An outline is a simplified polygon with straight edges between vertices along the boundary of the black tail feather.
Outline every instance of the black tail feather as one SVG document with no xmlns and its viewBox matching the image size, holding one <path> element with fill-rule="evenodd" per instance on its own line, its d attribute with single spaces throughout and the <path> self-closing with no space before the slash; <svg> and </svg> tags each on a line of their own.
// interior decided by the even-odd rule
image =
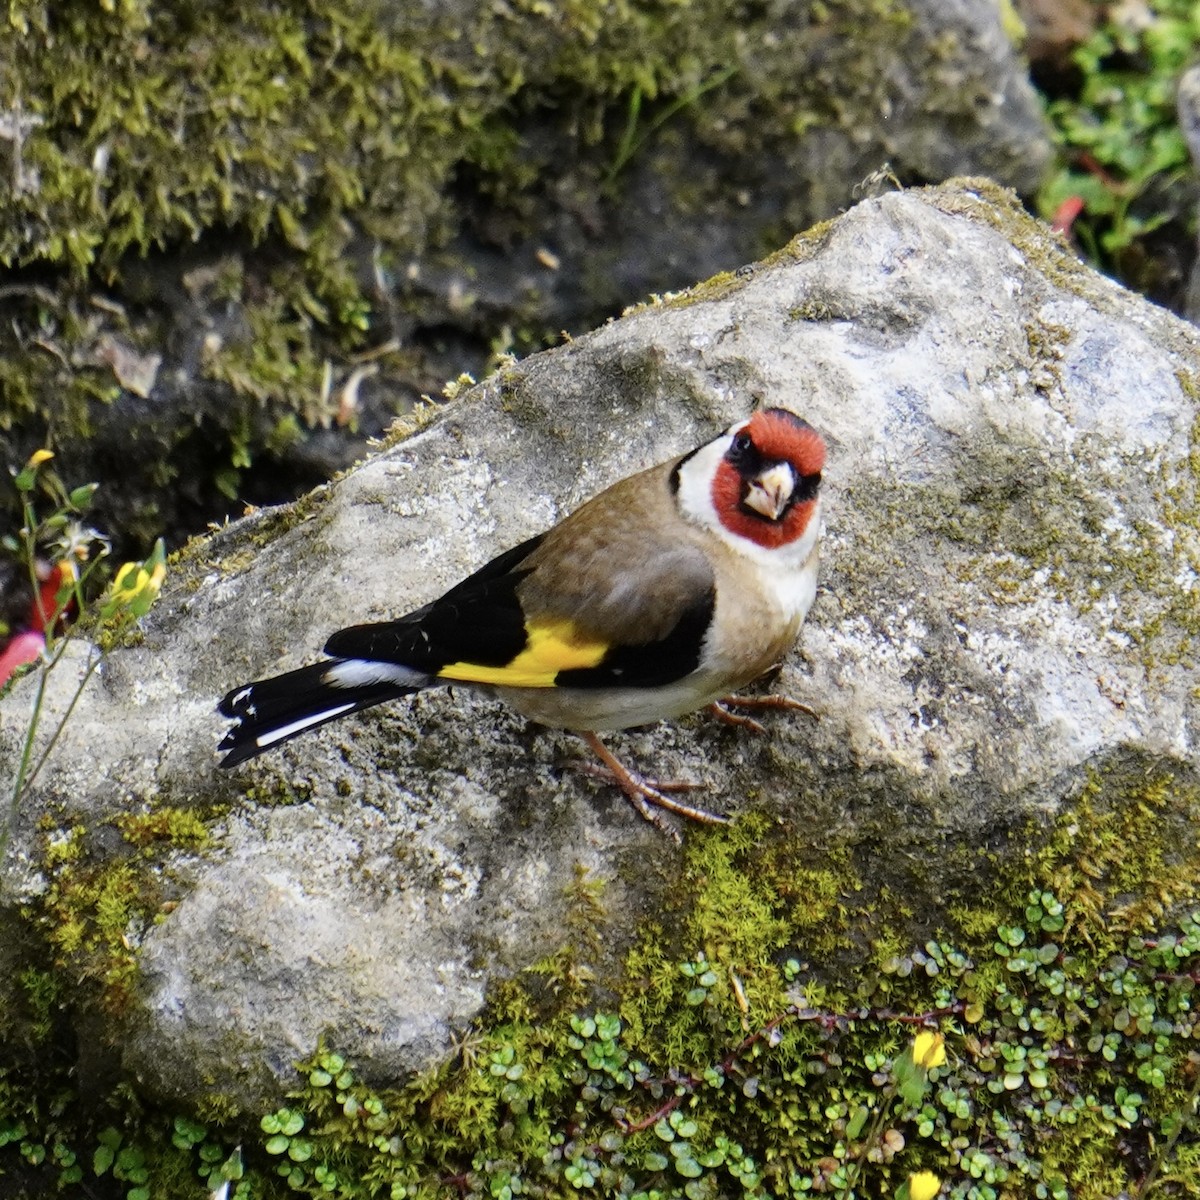
<svg viewBox="0 0 1200 1200">
<path fill-rule="evenodd" d="M 218 748 L 229 752 L 220 763 L 221 767 L 231 767 L 320 726 L 356 711 L 411 694 L 421 689 L 390 683 L 373 683 L 347 687 L 328 682 L 328 670 L 335 662 L 327 661 L 270 678 L 242 685 L 228 692 L 217 707 L 221 714 L 239 722 L 226 733 Z"/>
</svg>

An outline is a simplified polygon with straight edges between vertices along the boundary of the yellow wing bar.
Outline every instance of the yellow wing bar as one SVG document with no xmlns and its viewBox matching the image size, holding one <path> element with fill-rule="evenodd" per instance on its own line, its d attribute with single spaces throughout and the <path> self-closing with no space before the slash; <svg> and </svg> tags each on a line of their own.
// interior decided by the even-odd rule
<svg viewBox="0 0 1200 1200">
<path fill-rule="evenodd" d="M 464 662 L 451 663 L 438 672 L 438 678 L 485 684 L 519 687 L 552 687 L 558 672 L 569 669 L 594 667 L 600 663 L 609 649 L 607 644 L 581 637 L 570 620 L 550 623 L 526 625 L 526 647 L 508 664 L 496 667 Z"/>
</svg>

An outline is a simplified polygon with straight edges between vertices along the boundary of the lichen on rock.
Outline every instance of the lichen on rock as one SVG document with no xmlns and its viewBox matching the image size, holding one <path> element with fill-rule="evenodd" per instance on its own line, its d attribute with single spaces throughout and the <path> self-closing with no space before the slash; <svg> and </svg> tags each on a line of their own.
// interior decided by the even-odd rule
<svg viewBox="0 0 1200 1200">
<path fill-rule="evenodd" d="M 414 1189 L 454 1168 L 492 1189 L 506 1172 L 549 1189 L 575 1177 L 656 1179 L 678 1158 L 719 1188 L 742 1171 L 798 1194 L 862 1154 L 858 1108 L 878 1106 L 911 1022 L 943 1025 L 957 1060 L 871 1166 L 890 1187 L 920 1168 L 1098 1196 L 1140 1178 L 1186 1104 L 1200 883 L 1195 646 L 1198 569 L 1196 331 L 1070 262 L 1054 238 L 991 184 L 969 181 L 867 201 L 748 272 L 645 307 L 564 347 L 509 365 L 294 509 L 258 514 L 190 546 L 137 645 L 113 648 L 17 821 L 3 879 L 7 945 L 59 947 L 13 994 L 29 1024 L 46 1010 L 45 972 L 79 986 L 78 1014 L 111 1012 L 118 1041 L 88 1048 L 114 1077 L 221 1119 L 279 1106 L 265 1154 L 296 1152 Z M 533 729 L 491 700 L 456 687 L 346 718 L 228 775 L 215 772 L 216 697 L 241 680 L 311 661 L 328 630 L 414 608 L 632 469 L 681 453 L 759 404 L 783 404 L 813 421 L 830 443 L 822 591 L 776 686 L 817 708 L 820 718 L 780 719 L 758 740 L 696 717 L 619 736 L 623 753 L 670 776 L 698 776 L 738 819 L 730 830 L 691 832 L 683 855 L 613 794 L 563 767 L 577 751 L 567 735 Z M 5 753 L 29 683 L 0 703 Z M 404 1126 L 415 1139 L 408 1159 L 371 1139 Z M 378 1129 L 345 1117 L 369 1101 Z M 1139 1147 L 1131 1157 L 1114 1152 L 1116 1129 Z"/>
</svg>

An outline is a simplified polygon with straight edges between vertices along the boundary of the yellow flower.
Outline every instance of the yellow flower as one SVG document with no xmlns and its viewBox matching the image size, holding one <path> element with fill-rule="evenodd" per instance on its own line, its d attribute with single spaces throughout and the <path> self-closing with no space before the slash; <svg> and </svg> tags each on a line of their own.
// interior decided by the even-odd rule
<svg viewBox="0 0 1200 1200">
<path fill-rule="evenodd" d="M 927 1070 L 940 1066 L 945 1063 L 946 1059 L 944 1035 L 940 1032 L 925 1030 L 918 1034 L 914 1040 L 912 1048 L 912 1059 L 917 1066 Z"/>
<path fill-rule="evenodd" d="M 941 1186 L 941 1180 L 932 1171 L 924 1170 L 910 1175 L 908 1180 L 910 1200 L 932 1200 L 939 1193 Z"/>
<path fill-rule="evenodd" d="M 160 538 L 150 558 L 144 563 L 129 562 L 122 565 L 114 578 L 108 599 L 102 608 L 102 617 L 109 619 L 125 609 L 134 617 L 144 616 L 157 598 L 166 575 L 165 548 Z"/>
<path fill-rule="evenodd" d="M 42 448 L 37 450 L 32 454 L 27 463 L 27 469 L 33 470 L 37 468 L 54 457 L 54 453 L 46 449 Z"/>
<path fill-rule="evenodd" d="M 120 566 L 112 586 L 112 597 L 114 601 L 126 603 L 141 592 L 142 588 L 148 584 L 150 579 L 150 574 L 140 563 L 128 562 Z"/>
</svg>

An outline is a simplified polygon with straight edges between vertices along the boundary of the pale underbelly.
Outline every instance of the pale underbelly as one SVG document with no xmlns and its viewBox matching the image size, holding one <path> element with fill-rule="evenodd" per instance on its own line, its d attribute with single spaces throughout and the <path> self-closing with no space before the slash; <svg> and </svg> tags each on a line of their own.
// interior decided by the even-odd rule
<svg viewBox="0 0 1200 1200">
<path fill-rule="evenodd" d="M 672 684 L 656 688 L 615 687 L 590 689 L 554 688 L 515 688 L 497 687 L 488 689 L 526 718 L 548 726 L 581 731 L 597 731 L 622 729 L 674 718 L 703 707 L 751 681 L 753 677 L 745 679 L 694 674 Z"/>
</svg>

